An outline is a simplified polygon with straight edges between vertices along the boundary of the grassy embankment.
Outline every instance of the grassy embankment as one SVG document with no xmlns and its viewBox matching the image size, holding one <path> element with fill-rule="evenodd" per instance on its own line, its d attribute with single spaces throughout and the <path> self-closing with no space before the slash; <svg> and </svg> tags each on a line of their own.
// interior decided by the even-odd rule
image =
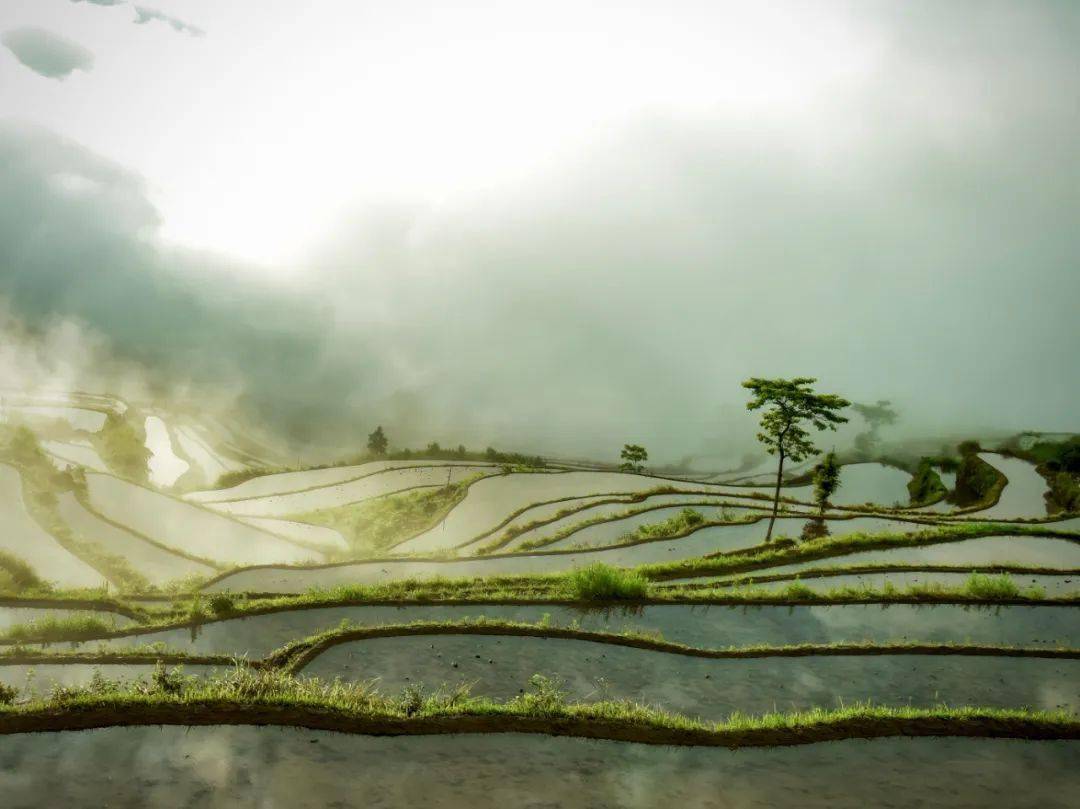
<svg viewBox="0 0 1080 809">
<path fill-rule="evenodd" d="M 842 709 L 770 714 L 757 717 L 734 715 L 722 723 L 707 722 L 624 701 L 569 703 L 558 683 L 538 675 L 531 678 L 532 690 L 506 702 L 471 696 L 463 689 L 428 694 L 414 686 L 393 697 L 379 694 L 370 684 L 295 678 L 284 672 L 237 667 L 223 676 L 203 679 L 178 677 L 164 671 L 147 683 L 122 683 L 101 678 L 82 688 L 57 688 L 50 696 L 15 705 L 9 688 L 0 707 L 0 734 L 141 725 L 273 725 L 383 735 L 504 732 L 522 732 L 663 744 L 724 746 L 729 747 L 791 745 L 838 739 L 892 736 L 978 736 L 1044 739 L 1080 739 L 1080 720 L 1068 713 L 969 707 L 923 709 L 858 705 Z"/>
<path fill-rule="evenodd" d="M 537 582 L 505 581 L 500 586 L 473 590 L 470 581 L 440 581 L 373 587 L 349 586 L 291 596 L 260 598 L 215 594 L 205 600 L 197 596 L 188 606 L 153 615 L 135 626 L 118 627 L 100 617 L 81 615 L 68 618 L 52 618 L 13 625 L 0 632 L 0 643 L 54 642 L 129 637 L 169 629 L 187 628 L 196 631 L 202 625 L 222 620 L 296 610 L 358 605 L 511 604 L 548 604 L 590 609 L 620 605 L 635 608 L 648 605 L 671 604 L 734 606 L 880 604 L 1039 605 L 1065 607 L 1080 606 L 1080 593 L 1048 599 L 1040 588 L 1021 588 L 1010 577 L 972 574 L 962 586 L 916 585 L 901 589 L 886 583 L 884 587 L 841 587 L 818 592 L 797 580 L 780 589 L 726 586 L 725 582 L 702 585 L 658 586 L 650 583 L 638 572 L 595 565 Z"/>
</svg>

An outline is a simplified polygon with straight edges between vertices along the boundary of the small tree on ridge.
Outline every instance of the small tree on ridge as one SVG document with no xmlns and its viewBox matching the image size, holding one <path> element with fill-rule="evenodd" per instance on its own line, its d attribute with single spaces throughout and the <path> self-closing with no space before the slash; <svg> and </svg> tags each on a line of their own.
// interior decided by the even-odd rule
<svg viewBox="0 0 1080 809">
<path fill-rule="evenodd" d="M 799 462 L 818 452 L 805 425 L 810 425 L 819 430 L 829 429 L 835 430 L 837 424 L 848 422 L 847 418 L 839 415 L 838 411 L 849 406 L 850 402 L 837 395 L 815 393 L 810 386 L 816 382 L 815 378 L 798 377 L 791 379 L 751 378 L 741 384 L 753 394 L 746 408 L 751 411 L 766 408 L 760 420 L 761 431 L 756 435 L 770 454 L 779 456 L 773 507 L 765 542 L 770 542 L 778 510 L 784 463 L 789 458 L 794 462 Z"/>
<path fill-rule="evenodd" d="M 388 447 L 388 440 L 383 429 L 380 424 L 368 437 L 368 441 L 367 446 L 369 451 L 374 454 L 380 456 L 386 454 Z"/>
<path fill-rule="evenodd" d="M 647 451 L 643 446 L 631 444 L 625 444 L 620 455 L 622 462 L 619 467 L 620 471 L 641 474 L 644 470 L 644 464 L 648 459 L 648 455 Z"/>
</svg>

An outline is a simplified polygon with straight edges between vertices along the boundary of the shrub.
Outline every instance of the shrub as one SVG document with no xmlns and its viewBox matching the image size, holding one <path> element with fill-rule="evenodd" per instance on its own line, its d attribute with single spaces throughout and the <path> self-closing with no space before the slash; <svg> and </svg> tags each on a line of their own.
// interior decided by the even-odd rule
<svg viewBox="0 0 1080 809">
<path fill-rule="evenodd" d="M 645 524 L 638 527 L 635 533 L 638 538 L 655 538 L 672 536 L 683 533 L 688 530 L 705 522 L 704 515 L 692 508 L 684 508 L 676 515 L 662 522 L 654 524 Z"/>
<path fill-rule="evenodd" d="M 1020 590 L 1009 575 L 991 575 L 972 573 L 965 583 L 964 589 L 969 595 L 982 598 L 1016 598 L 1019 594 Z"/>
<path fill-rule="evenodd" d="M 602 563 L 596 563 L 589 566 L 577 569 L 568 574 L 568 583 L 571 594 L 581 600 L 610 600 L 644 598 L 648 590 L 647 580 L 638 572 L 614 568 Z"/>
<path fill-rule="evenodd" d="M 178 694 L 182 689 L 184 681 L 179 669 L 168 670 L 160 660 L 159 660 L 151 677 L 152 684 L 155 690 L 167 694 Z"/>
<path fill-rule="evenodd" d="M 235 605 L 233 595 L 227 592 L 213 593 L 208 600 L 208 605 L 211 611 L 214 615 L 219 617 L 229 615 L 235 612 Z"/>
<path fill-rule="evenodd" d="M 917 506 L 933 502 L 944 496 L 948 491 L 933 467 L 931 457 L 922 457 L 919 462 L 916 472 L 907 485 L 911 506 Z"/>
<path fill-rule="evenodd" d="M 560 714 L 565 706 L 566 699 L 562 681 L 555 677 L 550 677 L 540 674 L 533 674 L 528 683 L 535 689 L 535 693 L 527 693 L 518 697 L 516 701 L 530 714 L 541 716 L 552 716 Z"/>
<path fill-rule="evenodd" d="M 15 687 L 0 682 L 0 705 L 8 705 L 13 704 L 19 693 L 19 690 Z"/>
<path fill-rule="evenodd" d="M 821 519 L 810 519 L 803 526 L 800 537 L 802 541 L 807 541 L 824 537 L 830 534 L 828 526 L 825 520 Z"/>
<path fill-rule="evenodd" d="M 425 688 L 423 683 L 408 684 L 403 688 L 398 700 L 398 705 L 401 711 L 408 717 L 413 716 L 421 711 L 425 702 Z"/>
<path fill-rule="evenodd" d="M 783 598 L 791 600 L 806 600 L 816 598 L 818 593 L 805 584 L 799 581 L 793 581 L 785 586 L 781 592 Z"/>
</svg>

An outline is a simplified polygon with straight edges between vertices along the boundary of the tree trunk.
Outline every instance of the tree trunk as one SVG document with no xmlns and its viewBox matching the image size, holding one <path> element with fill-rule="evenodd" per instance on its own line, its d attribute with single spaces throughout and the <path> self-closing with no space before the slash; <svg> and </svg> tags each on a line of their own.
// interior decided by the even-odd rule
<svg viewBox="0 0 1080 809">
<path fill-rule="evenodd" d="M 773 510 L 771 516 L 765 541 L 767 543 L 771 541 L 775 521 L 777 516 L 784 461 L 785 457 L 782 451 L 779 455 L 779 461 L 774 494 L 774 499 Z"/>
</svg>

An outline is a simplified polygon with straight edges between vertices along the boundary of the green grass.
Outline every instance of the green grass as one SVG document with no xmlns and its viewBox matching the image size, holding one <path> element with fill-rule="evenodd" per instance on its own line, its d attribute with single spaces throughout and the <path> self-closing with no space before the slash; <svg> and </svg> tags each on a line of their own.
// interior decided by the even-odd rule
<svg viewBox="0 0 1080 809">
<path fill-rule="evenodd" d="M 0 640 L 11 642 L 42 642 L 76 640 L 100 637 L 112 633 L 116 627 L 96 616 L 80 615 L 58 618 L 52 616 L 24 623 L 14 624 L 0 630 Z"/>
<path fill-rule="evenodd" d="M 873 604 L 954 604 L 991 605 L 1003 603 L 1080 606 L 1080 593 L 1048 599 L 1040 588 L 1029 588 L 1008 596 L 1001 588 L 976 590 L 939 584 L 915 585 L 900 589 L 887 582 L 883 588 L 846 586 L 817 592 L 797 581 L 778 591 L 762 587 L 739 587 L 726 583 L 653 586 L 637 572 L 599 564 L 558 575 L 491 582 L 467 580 L 398 582 L 391 585 L 347 586 L 271 598 L 240 597 L 223 604 L 219 613 L 206 596 L 197 596 L 188 604 L 146 615 L 137 627 L 113 628 L 97 617 L 45 620 L 12 626 L 0 633 L 0 642 L 49 642 L 116 637 L 157 630 L 195 627 L 219 620 L 309 608 L 371 604 L 425 605 L 430 604 L 546 604 L 579 605 L 632 604 L 639 607 L 654 604 L 716 605 Z"/>
<path fill-rule="evenodd" d="M 651 539 L 671 537 L 688 531 L 704 524 L 706 520 L 704 515 L 692 508 L 683 508 L 679 513 L 659 523 L 645 524 L 638 526 L 631 535 L 635 539 Z"/>
<path fill-rule="evenodd" d="M 597 563 L 571 571 L 565 575 L 565 590 L 572 598 L 583 601 L 611 601 L 644 598 L 648 593 L 649 585 L 643 576 L 631 570 L 616 568 L 600 563 Z"/>
<path fill-rule="evenodd" d="M 974 596 L 982 598 L 995 598 L 1008 599 L 1020 596 L 1021 590 L 1009 575 L 991 575 L 972 573 L 964 584 L 964 591 Z"/>
<path fill-rule="evenodd" d="M 795 744 L 854 737 L 940 735 L 1009 736 L 1023 738 L 1079 738 L 1080 720 L 1066 712 L 940 706 L 928 709 L 860 704 L 838 709 L 748 716 L 735 713 L 722 722 L 707 722 L 626 701 L 568 702 L 558 680 L 533 676 L 529 691 L 505 702 L 470 695 L 465 688 L 426 693 L 414 686 L 396 695 L 381 695 L 372 684 L 295 678 L 281 671 L 238 667 L 212 679 L 187 677 L 162 669 L 148 682 L 117 681 L 99 677 L 84 687 L 57 687 L 49 696 L 22 703 L 0 705 L 0 733 L 143 724 L 271 724 L 379 734 L 519 731 L 654 743 L 737 746 Z"/>
</svg>

